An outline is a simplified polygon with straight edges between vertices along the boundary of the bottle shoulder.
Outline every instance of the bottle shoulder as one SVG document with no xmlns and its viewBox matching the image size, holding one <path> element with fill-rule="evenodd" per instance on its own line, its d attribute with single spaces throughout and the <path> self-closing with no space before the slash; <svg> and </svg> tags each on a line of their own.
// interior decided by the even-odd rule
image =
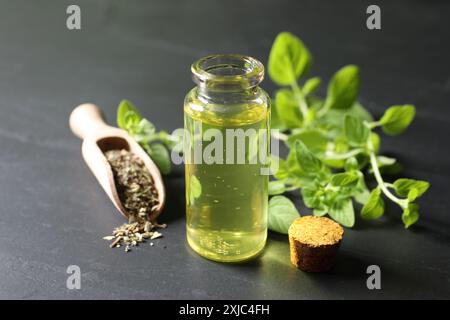
<svg viewBox="0 0 450 320">
<path fill-rule="evenodd" d="M 193 108 L 198 111 L 203 110 L 208 110 L 220 112 L 228 112 L 233 113 L 242 108 L 247 109 L 251 107 L 255 107 L 267 109 L 270 107 L 270 97 L 264 90 L 258 87 L 251 92 L 243 93 L 224 93 L 216 95 L 212 94 L 208 96 L 199 93 L 198 87 L 195 87 L 189 91 L 185 97 L 184 102 L 184 107 L 189 109 Z"/>
<path fill-rule="evenodd" d="M 258 122 L 268 118 L 270 105 L 270 98 L 264 90 L 258 88 L 249 94 L 243 94 L 232 97 L 228 94 L 219 98 L 215 97 L 209 97 L 199 94 L 197 87 L 188 92 L 185 98 L 184 105 L 184 111 L 186 115 L 194 119 L 207 123 L 222 125 L 238 125 Z"/>
</svg>

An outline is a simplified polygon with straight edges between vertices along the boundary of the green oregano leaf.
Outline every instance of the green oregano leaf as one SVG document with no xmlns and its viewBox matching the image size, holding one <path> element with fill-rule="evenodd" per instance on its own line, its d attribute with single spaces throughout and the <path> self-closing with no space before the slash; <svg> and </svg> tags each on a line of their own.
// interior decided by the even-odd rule
<svg viewBox="0 0 450 320">
<path fill-rule="evenodd" d="M 161 172 L 161 173 L 165 175 L 170 173 L 171 169 L 171 163 L 170 156 L 168 151 L 162 144 L 158 143 L 153 143 L 155 144 L 151 144 L 147 150 L 151 159 L 152 159 L 157 166 Z"/>
<path fill-rule="evenodd" d="M 390 166 L 396 163 L 397 160 L 395 158 L 383 156 L 378 156 L 376 157 L 377 163 L 380 168 L 386 166 Z"/>
<path fill-rule="evenodd" d="M 119 127 L 123 129 L 127 129 L 126 119 L 135 118 L 134 122 L 138 122 L 143 118 L 137 109 L 130 101 L 126 100 L 122 100 L 119 105 L 117 111 L 117 123 Z"/>
<path fill-rule="evenodd" d="M 353 194 L 354 198 L 354 200 L 360 204 L 365 205 L 370 197 L 370 193 L 367 187 L 365 182 L 363 173 L 359 171 L 359 173 L 358 173 L 360 177 L 357 184 Z"/>
<path fill-rule="evenodd" d="M 339 201 L 334 202 L 330 208 L 328 214 L 337 222 L 346 227 L 353 227 L 355 221 L 355 217 L 353 205 L 351 198 L 347 198 Z"/>
<path fill-rule="evenodd" d="M 287 128 L 296 128 L 302 126 L 302 118 L 301 113 L 297 104 L 293 96 L 292 91 L 286 89 L 278 90 L 275 96 L 275 108 L 279 118 L 286 127 Z"/>
<path fill-rule="evenodd" d="M 272 175 L 277 179 L 281 180 L 285 179 L 289 177 L 289 171 L 287 165 L 286 160 L 278 157 L 274 155 L 270 155 L 270 167 Z"/>
<path fill-rule="evenodd" d="M 312 153 L 316 154 L 325 152 L 327 148 L 328 140 L 327 136 L 321 131 L 317 129 L 306 129 L 292 134 L 288 137 L 287 143 L 291 148 L 297 140 L 301 140 Z"/>
<path fill-rule="evenodd" d="M 415 115 L 415 107 L 412 105 L 403 105 L 401 106 L 393 106 L 387 109 L 382 117 L 379 122 L 382 126 L 382 130 L 387 134 L 392 135 L 396 135 L 401 133 L 407 129 L 407 128 L 413 120 Z"/>
<path fill-rule="evenodd" d="M 424 181 L 411 179 L 401 178 L 394 182 L 393 186 L 395 190 L 398 195 L 404 197 L 408 197 L 410 201 L 414 201 L 418 197 L 424 194 L 428 189 L 430 185 L 428 182 Z"/>
<path fill-rule="evenodd" d="M 309 95 L 315 92 L 319 87 L 321 83 L 321 79 L 319 77 L 315 77 L 307 80 L 304 84 L 302 88 L 302 91 L 305 96 Z"/>
<path fill-rule="evenodd" d="M 308 50 L 300 39 L 294 35 L 288 32 L 281 32 L 276 38 L 273 44 L 269 55 L 268 66 L 268 71 L 269 75 L 274 82 L 280 86 L 289 85 L 297 81 L 308 69 L 311 63 L 311 56 Z"/>
<path fill-rule="evenodd" d="M 138 124 L 138 128 L 137 128 L 141 134 L 149 136 L 154 135 L 156 131 L 155 128 L 155 127 L 151 122 L 144 118 L 140 120 Z"/>
<path fill-rule="evenodd" d="M 363 207 L 361 211 L 361 217 L 365 219 L 377 219 L 383 215 L 384 213 L 384 206 L 385 208 L 384 202 L 381 196 L 381 190 L 378 188 L 376 188 L 371 192 L 366 204 Z"/>
<path fill-rule="evenodd" d="M 273 231 L 284 234 L 287 234 L 290 226 L 295 219 L 299 218 L 299 214 L 295 206 L 292 201 L 287 198 L 283 196 L 275 196 L 270 199 L 268 209 L 268 228 Z"/>
<path fill-rule="evenodd" d="M 287 128 L 287 127 L 281 119 L 275 103 L 273 100 L 273 104 L 270 110 L 271 114 L 270 121 L 270 128 L 272 129 L 276 129 L 282 132 L 283 130 L 284 132 Z"/>
<path fill-rule="evenodd" d="M 343 173 L 339 173 L 332 175 L 331 180 L 331 185 L 341 187 L 349 187 L 356 186 L 357 183 L 359 178 L 358 174 L 354 172 L 341 172 Z"/>
<path fill-rule="evenodd" d="M 405 228 L 409 228 L 409 227 L 417 222 L 419 218 L 419 214 L 418 209 L 419 211 L 419 207 L 418 205 L 413 203 L 409 203 L 407 208 L 403 211 L 402 218 Z"/>
<path fill-rule="evenodd" d="M 279 180 L 275 181 L 270 181 L 268 185 L 268 189 L 269 195 L 278 195 L 284 193 L 286 190 L 285 184 L 281 181 L 277 181 Z"/>
<path fill-rule="evenodd" d="M 345 135 L 348 140 L 350 144 L 357 146 L 365 145 L 368 139 L 370 132 L 369 128 L 365 125 L 361 119 L 348 115 L 344 119 L 344 129 Z"/>
<path fill-rule="evenodd" d="M 358 162 L 355 157 L 351 157 L 347 159 L 344 166 L 345 171 L 350 171 L 357 170 L 359 169 L 359 165 Z"/>
<path fill-rule="evenodd" d="M 196 199 L 200 197 L 202 193 L 202 186 L 199 180 L 195 175 L 191 175 L 190 179 L 189 198 L 190 204 L 193 204 L 195 200 Z"/>
<path fill-rule="evenodd" d="M 349 65 L 338 70 L 332 78 L 330 82 L 328 87 L 327 98 L 325 104 L 328 108 L 333 109 L 346 109 L 351 107 L 356 100 L 359 90 L 359 70 L 357 66 L 353 65 Z"/>
<path fill-rule="evenodd" d="M 376 155 L 379 151 L 380 145 L 381 145 L 381 141 L 380 137 L 377 133 L 373 132 L 370 132 L 370 139 L 373 147 L 373 151 L 375 152 Z"/>
<path fill-rule="evenodd" d="M 297 140 L 295 144 L 296 158 L 298 163 L 304 172 L 308 174 L 315 174 L 319 172 L 323 169 L 323 164 L 320 159 L 318 159 L 315 155 L 310 152 L 306 146 L 301 140 Z"/>
<path fill-rule="evenodd" d="M 133 126 L 130 126 L 128 129 L 134 133 L 133 137 L 138 143 L 143 144 L 149 143 L 156 139 L 157 137 L 155 128 L 153 124 L 143 117 L 138 123 Z"/>
<path fill-rule="evenodd" d="M 407 198 L 409 202 L 413 202 L 417 198 L 419 197 L 419 190 L 416 188 L 411 188 L 409 192 L 408 191 L 408 195 Z"/>
<path fill-rule="evenodd" d="M 323 216 L 327 214 L 328 212 L 328 208 L 325 206 L 317 208 L 316 207 L 313 211 L 313 214 L 316 216 Z"/>
<path fill-rule="evenodd" d="M 311 184 L 310 186 L 306 186 L 301 189 L 301 194 L 305 205 L 310 208 L 320 208 L 324 203 L 324 194 L 322 193 L 318 185 Z"/>
</svg>

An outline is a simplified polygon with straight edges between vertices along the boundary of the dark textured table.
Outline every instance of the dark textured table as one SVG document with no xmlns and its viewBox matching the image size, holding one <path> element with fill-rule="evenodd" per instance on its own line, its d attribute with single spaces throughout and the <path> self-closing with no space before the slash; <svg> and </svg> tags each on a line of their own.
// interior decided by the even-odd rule
<svg viewBox="0 0 450 320">
<path fill-rule="evenodd" d="M 0 298 L 108 298 L 165 298 L 224 299 L 385 298 L 450 298 L 450 195 L 447 187 L 450 174 L 450 158 L 448 139 L 450 135 L 450 67 L 450 7 L 445 1 L 402 1 L 378 2 L 382 11 L 382 30 L 370 31 L 365 27 L 367 2 L 363 1 L 154 1 L 0 1 Z M 194 60 L 209 53 L 234 52 L 256 56 L 265 63 L 275 34 L 284 29 L 300 35 L 315 57 L 314 73 L 327 80 L 342 65 L 352 63 L 360 66 L 362 79 L 361 102 L 378 116 L 389 104 L 412 103 L 418 107 L 416 121 L 404 135 L 383 138 L 382 151 L 397 156 L 406 168 L 403 175 L 431 181 L 432 186 L 428 194 L 420 200 L 422 216 L 418 224 L 409 231 L 403 229 L 398 208 L 390 205 L 384 218 L 374 222 L 357 221 L 356 228 L 347 231 L 336 269 L 331 274 L 309 274 L 298 271 L 290 265 L 288 243 L 285 237 L 271 234 L 264 254 L 258 259 L 245 264 L 227 265 L 204 260 L 192 252 L 185 243 L 184 192 L 183 168 L 179 166 L 167 180 L 168 204 L 160 220 L 169 224 L 163 239 L 155 240 L 155 246 L 144 245 L 127 254 L 120 250 L 111 250 L 102 238 L 123 221 L 83 162 L 80 152 L 80 141 L 70 133 L 67 122 L 70 111 L 81 102 L 91 101 L 102 107 L 110 123 L 114 123 L 116 106 L 123 97 L 131 100 L 161 129 L 172 130 L 182 125 L 182 103 L 184 95 L 193 85 L 188 67 Z M 81 5 L 82 30 L 70 32 L 66 27 L 66 8 L 71 2 Z M 380 265 L 382 274 L 382 290 L 368 290 L 366 268 L 373 264 Z M 79 265 L 82 274 L 80 291 L 66 289 L 68 265 Z M 272 93 L 276 87 L 267 79 L 262 86 Z"/>
</svg>

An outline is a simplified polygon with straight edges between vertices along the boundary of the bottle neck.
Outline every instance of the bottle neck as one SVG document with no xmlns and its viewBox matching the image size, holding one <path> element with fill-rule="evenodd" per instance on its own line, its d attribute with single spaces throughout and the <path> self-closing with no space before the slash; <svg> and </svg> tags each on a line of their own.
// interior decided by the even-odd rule
<svg viewBox="0 0 450 320">
<path fill-rule="evenodd" d="M 234 100 L 241 100 L 246 97 L 250 97 L 256 94 L 258 90 L 258 84 L 263 80 L 264 72 L 264 66 L 257 60 L 250 57 L 239 55 L 226 54 L 224 55 L 213 55 L 202 58 L 193 64 L 191 68 L 194 82 L 196 82 L 199 97 L 209 100 L 223 100 L 230 103 Z"/>
<path fill-rule="evenodd" d="M 234 89 L 226 88 L 222 88 L 220 89 L 216 87 L 212 88 L 206 86 L 198 85 L 197 88 L 197 93 L 199 98 L 203 100 L 208 102 L 221 103 L 230 103 L 241 102 L 246 100 L 250 100 L 258 94 L 258 87 L 240 88 L 232 88 Z"/>
</svg>

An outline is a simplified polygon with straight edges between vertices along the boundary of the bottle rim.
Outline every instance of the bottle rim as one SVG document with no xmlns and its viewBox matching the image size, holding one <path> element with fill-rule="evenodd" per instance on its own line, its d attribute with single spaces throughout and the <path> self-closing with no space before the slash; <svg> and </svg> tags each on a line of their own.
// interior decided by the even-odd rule
<svg viewBox="0 0 450 320">
<path fill-rule="evenodd" d="M 192 64 L 191 69 L 193 79 L 195 83 L 200 86 L 204 86 L 209 88 L 228 89 L 237 88 L 244 89 L 257 86 L 264 79 L 264 67 L 262 63 L 253 57 L 237 54 L 214 54 L 203 57 Z"/>
</svg>

